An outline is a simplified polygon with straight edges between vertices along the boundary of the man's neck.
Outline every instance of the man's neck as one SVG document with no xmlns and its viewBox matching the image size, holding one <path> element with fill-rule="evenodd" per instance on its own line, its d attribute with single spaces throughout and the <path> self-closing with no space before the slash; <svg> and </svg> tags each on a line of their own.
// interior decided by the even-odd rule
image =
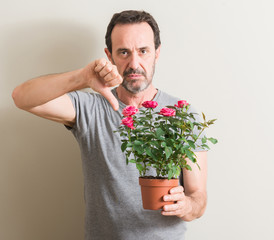
<svg viewBox="0 0 274 240">
<path fill-rule="evenodd" d="M 153 99 L 157 93 L 157 89 L 151 84 L 150 85 L 148 88 L 143 91 L 136 94 L 133 94 L 128 91 L 121 85 L 117 87 L 117 93 L 119 100 L 123 102 L 124 104 L 134 106 L 138 108 L 141 108 L 144 101 L 149 101 L 153 100 Z"/>
</svg>

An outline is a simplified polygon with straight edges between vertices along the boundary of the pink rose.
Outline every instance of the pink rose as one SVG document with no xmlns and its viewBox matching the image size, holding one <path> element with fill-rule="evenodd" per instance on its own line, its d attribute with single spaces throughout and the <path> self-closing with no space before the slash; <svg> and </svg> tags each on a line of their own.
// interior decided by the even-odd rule
<svg viewBox="0 0 274 240">
<path fill-rule="evenodd" d="M 146 108 L 153 108 L 153 109 L 157 107 L 158 105 L 159 104 L 155 101 L 147 101 L 143 102 L 142 106 Z"/>
<path fill-rule="evenodd" d="M 131 116 L 135 114 L 139 111 L 138 108 L 137 108 L 134 106 L 128 106 L 124 108 L 122 112 L 123 115 L 126 116 Z"/>
<path fill-rule="evenodd" d="M 176 105 L 175 103 L 175 107 L 182 108 L 185 106 L 189 105 L 189 103 L 185 100 L 181 100 L 177 102 L 179 103 Z"/>
<path fill-rule="evenodd" d="M 134 121 L 132 117 L 127 117 L 122 119 L 122 124 L 132 129 L 135 129 L 133 126 Z"/>
<path fill-rule="evenodd" d="M 160 110 L 160 114 L 164 116 L 175 116 L 176 112 L 174 109 L 168 108 L 163 108 Z"/>
</svg>

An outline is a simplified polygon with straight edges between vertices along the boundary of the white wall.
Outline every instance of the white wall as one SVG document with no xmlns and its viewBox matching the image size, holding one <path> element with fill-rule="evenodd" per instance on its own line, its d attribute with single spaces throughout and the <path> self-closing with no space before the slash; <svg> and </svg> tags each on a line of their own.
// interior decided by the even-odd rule
<svg viewBox="0 0 274 240">
<path fill-rule="evenodd" d="M 27 79 L 44 74 L 72 70 L 85 65 L 95 58 L 104 56 L 104 36 L 106 27 L 113 13 L 127 9 L 143 9 L 151 13 L 157 20 L 161 29 L 162 45 L 161 58 L 156 68 L 155 84 L 169 93 L 188 100 L 200 111 L 204 111 L 209 118 L 219 118 L 208 134 L 219 138 L 219 144 L 213 147 L 209 154 L 208 207 L 204 217 L 189 224 L 188 239 L 194 240 L 273 239 L 274 190 L 273 177 L 274 160 L 272 152 L 274 131 L 273 118 L 273 84 L 274 48 L 273 17 L 274 3 L 270 0 L 198 0 L 186 1 L 178 0 L 164 1 L 154 0 L 124 1 L 50 0 L 46 1 L 28 0 L 12 0 L 1 3 L 0 60 L 0 131 L 1 135 L 0 154 L 0 239 L 16 240 L 83 239 L 84 204 L 80 154 L 75 140 L 62 126 L 33 116 L 15 108 L 11 98 L 11 93 L 14 87 Z"/>
</svg>

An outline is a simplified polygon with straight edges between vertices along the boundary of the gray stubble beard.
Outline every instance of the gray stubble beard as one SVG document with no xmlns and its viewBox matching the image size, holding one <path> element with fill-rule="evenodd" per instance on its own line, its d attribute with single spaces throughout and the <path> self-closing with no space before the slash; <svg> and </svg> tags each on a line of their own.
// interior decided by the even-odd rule
<svg viewBox="0 0 274 240">
<path fill-rule="evenodd" d="M 138 86 L 134 87 L 133 84 L 140 80 L 134 80 L 128 81 L 125 79 L 127 74 L 125 74 L 126 72 L 126 70 L 123 74 L 123 81 L 121 85 L 129 92 L 133 94 L 136 94 L 141 92 L 145 90 L 151 85 L 153 76 L 154 76 L 155 68 L 155 60 L 152 67 L 152 71 L 151 74 L 148 79 L 147 74 L 142 74 L 145 78 L 143 82 L 142 82 L 140 86 Z M 141 71 L 136 70 L 137 73 Z M 134 72 L 134 70 L 130 71 L 133 72 Z"/>
<path fill-rule="evenodd" d="M 148 88 L 152 81 L 152 78 L 149 82 L 148 79 L 144 79 L 146 80 L 139 86 L 134 87 L 133 85 L 137 80 L 128 81 L 124 79 L 121 85 L 129 92 L 133 94 L 136 94 L 145 90 Z"/>
</svg>

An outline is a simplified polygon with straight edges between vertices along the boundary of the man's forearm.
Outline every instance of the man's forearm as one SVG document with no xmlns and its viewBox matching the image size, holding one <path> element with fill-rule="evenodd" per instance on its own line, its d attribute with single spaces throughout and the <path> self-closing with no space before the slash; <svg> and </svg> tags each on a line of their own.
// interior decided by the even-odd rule
<svg viewBox="0 0 274 240">
<path fill-rule="evenodd" d="M 17 107 L 26 110 L 30 108 L 38 106 L 43 104 L 49 101 L 65 94 L 71 91 L 80 89 L 86 87 L 86 86 L 83 80 L 80 76 L 81 69 L 73 71 L 59 74 L 53 74 L 39 77 L 30 80 L 20 85 L 14 89 L 12 96 Z"/>
<path fill-rule="evenodd" d="M 203 192 L 195 192 L 195 193 L 188 195 L 186 195 L 186 198 L 188 202 L 187 205 L 188 205 L 190 210 L 189 213 L 182 217 L 181 218 L 182 220 L 187 221 L 191 221 L 200 217 L 204 214 L 206 208 L 207 200 L 207 194 Z"/>
</svg>

